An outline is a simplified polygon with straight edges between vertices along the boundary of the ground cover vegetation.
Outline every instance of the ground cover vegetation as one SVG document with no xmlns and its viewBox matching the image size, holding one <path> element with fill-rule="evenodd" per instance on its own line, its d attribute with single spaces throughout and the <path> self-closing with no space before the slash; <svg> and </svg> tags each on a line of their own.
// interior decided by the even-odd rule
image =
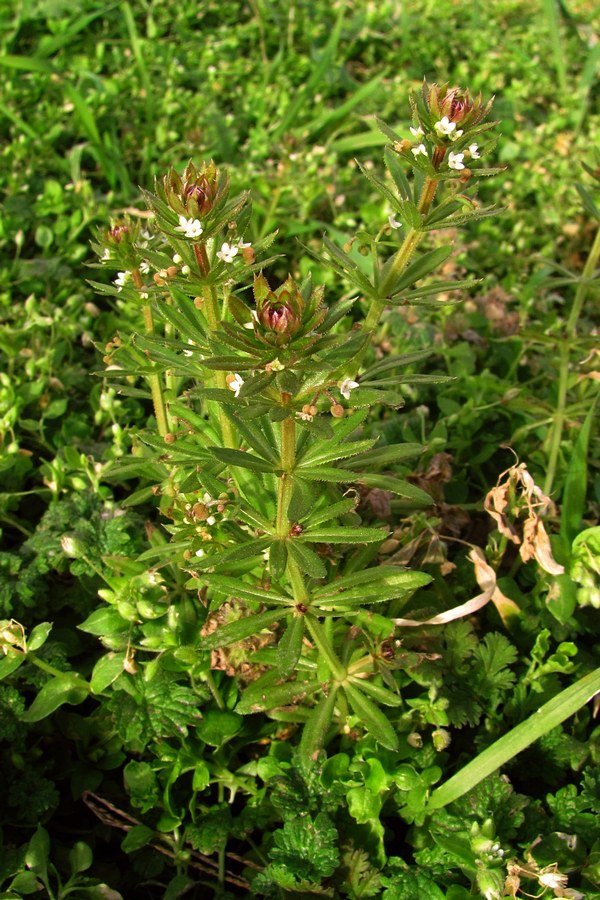
<svg viewBox="0 0 600 900">
<path fill-rule="evenodd" d="M 597 106 L 599 49 L 591 3 L 395 3 L 81 2 L 7 3 L 2 25 L 0 340 L 0 787 L 0 898 L 382 897 L 386 900 L 600 896 L 600 731 L 596 722 L 600 580 L 599 476 L 593 424 L 598 392 L 597 312 L 600 203 Z"/>
</svg>

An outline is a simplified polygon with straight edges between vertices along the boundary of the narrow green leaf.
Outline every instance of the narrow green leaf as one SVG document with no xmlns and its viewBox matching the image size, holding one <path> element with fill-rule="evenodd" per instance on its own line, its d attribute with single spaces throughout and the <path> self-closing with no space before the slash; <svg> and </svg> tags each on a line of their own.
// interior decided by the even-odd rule
<svg viewBox="0 0 600 900">
<path fill-rule="evenodd" d="M 370 487 L 375 487 L 390 491 L 419 505 L 430 507 L 434 503 L 430 494 L 410 483 L 394 477 L 375 474 L 362 474 L 354 476 L 354 479 Z"/>
<path fill-rule="evenodd" d="M 366 602 L 385 602 L 395 599 L 408 598 L 417 589 L 430 583 L 432 579 L 430 575 L 425 573 L 409 571 L 394 571 L 394 573 L 369 582 L 363 582 L 347 588 L 343 591 L 334 593 L 331 588 L 337 586 L 339 581 L 327 586 L 328 593 L 324 594 L 320 593 L 325 587 L 317 588 L 314 593 L 314 601 L 321 609 L 352 604 L 362 605 Z M 386 566 L 378 568 L 385 570 L 394 568 Z"/>
<path fill-rule="evenodd" d="M 323 746 L 334 715 L 336 692 L 336 688 L 331 686 L 328 695 L 323 697 L 311 712 L 303 728 L 299 749 L 299 755 L 306 768 L 310 768 L 316 763 L 319 753 Z"/>
<path fill-rule="evenodd" d="M 273 463 L 249 453 L 227 448 L 216 447 L 212 447 L 208 449 L 216 458 L 232 466 L 249 469 L 256 472 L 273 473 L 275 471 Z"/>
<path fill-rule="evenodd" d="M 307 510 L 305 515 L 300 518 L 305 523 L 305 527 L 310 527 L 318 525 L 324 522 L 331 521 L 337 518 L 355 510 L 358 503 L 358 495 L 339 501 L 314 512 Z"/>
<path fill-rule="evenodd" d="M 293 600 L 291 596 L 268 589 L 264 589 L 258 584 L 251 585 L 238 579 L 216 574 L 201 574 L 199 580 L 206 583 L 221 593 L 225 594 L 229 597 L 257 600 L 264 603 L 293 604 Z"/>
<path fill-rule="evenodd" d="M 409 265 L 399 279 L 394 283 L 389 292 L 391 296 L 408 287 L 414 285 L 417 281 L 436 269 L 449 257 L 453 250 L 453 245 L 441 247 L 423 254 L 416 261 Z M 385 268 L 382 277 L 385 278 Z"/>
<path fill-rule="evenodd" d="M 195 571 L 201 571 L 207 568 L 215 569 L 229 566 L 233 563 L 244 561 L 257 557 L 261 557 L 264 550 L 268 547 L 272 540 L 270 536 L 264 536 L 259 538 L 251 538 L 247 542 L 238 544 L 219 552 L 209 553 L 210 544 L 203 545 L 207 548 L 204 556 L 194 558 L 189 568 Z"/>
<path fill-rule="evenodd" d="M 255 614 L 251 614 L 220 628 L 215 632 L 201 639 L 201 649 L 217 649 L 245 639 L 262 631 L 289 614 L 289 609 L 278 609 Z"/>
<path fill-rule="evenodd" d="M 354 711 L 368 732 L 381 744 L 389 750 L 398 750 L 398 739 L 396 733 L 383 712 L 354 685 L 346 683 L 343 688 Z"/>
<path fill-rule="evenodd" d="M 375 439 L 369 439 L 339 444 L 337 443 L 316 441 L 301 457 L 298 461 L 297 469 L 301 471 L 304 466 L 311 468 L 324 463 L 350 457 L 367 450 L 371 448 L 375 442 Z"/>
<path fill-rule="evenodd" d="M 380 704 L 393 707 L 398 707 L 403 705 L 403 700 L 399 695 L 379 685 L 368 679 L 361 679 L 351 676 L 349 680 L 356 688 L 370 696 Z"/>
<path fill-rule="evenodd" d="M 277 650 L 277 656 L 278 660 L 277 667 L 282 677 L 287 677 L 295 668 L 300 657 L 302 648 L 305 626 L 303 614 L 291 616 L 286 629 L 279 642 Z"/>
<path fill-rule="evenodd" d="M 382 585 L 399 585 L 413 590 L 428 583 L 432 580 L 432 576 L 426 574 L 389 565 L 382 565 L 369 568 L 340 577 L 326 585 L 315 588 L 312 594 L 316 597 L 323 597 L 335 594 L 342 590 L 347 590 L 354 587 L 368 585 L 377 582 Z"/>
<path fill-rule="evenodd" d="M 384 465 L 396 463 L 409 458 L 418 456 L 424 452 L 425 448 L 420 444 L 407 442 L 402 444 L 393 444 L 377 448 L 361 454 L 352 460 L 352 464 L 353 468 L 375 468 Z"/>
<path fill-rule="evenodd" d="M 261 678 L 245 689 L 242 696 L 235 709 L 239 714 L 245 714 L 261 712 L 295 704 L 307 696 L 319 690 L 321 686 L 319 681 L 289 681 L 283 684 L 276 683 L 279 678 L 278 669 L 268 673 L 269 679 Z"/>
<path fill-rule="evenodd" d="M 594 420 L 596 403 L 594 401 L 581 428 L 570 458 L 562 496 L 560 532 L 566 547 L 570 547 L 580 530 L 585 507 L 587 484 L 587 468 L 588 448 L 592 425 Z"/>
<path fill-rule="evenodd" d="M 326 567 L 322 559 L 309 547 L 301 543 L 297 542 L 295 538 L 291 538 L 287 543 L 288 553 L 294 560 L 302 572 L 313 578 L 320 579 L 326 577 L 327 571 Z"/>
<path fill-rule="evenodd" d="M 269 566 L 271 574 L 275 579 L 279 579 L 285 571 L 287 563 L 287 541 L 279 539 L 271 542 L 269 552 Z"/>
<path fill-rule="evenodd" d="M 483 751 L 474 759 L 432 793 L 429 802 L 429 809 L 440 809 L 462 796 L 541 737 L 572 716 L 600 691 L 600 668 L 598 668 L 558 694 L 529 717 Z"/>
<path fill-rule="evenodd" d="M 296 538 L 295 540 L 317 543 L 366 543 L 383 541 L 389 532 L 388 528 L 374 528 L 343 526 L 317 529 L 308 529 Z"/>
</svg>

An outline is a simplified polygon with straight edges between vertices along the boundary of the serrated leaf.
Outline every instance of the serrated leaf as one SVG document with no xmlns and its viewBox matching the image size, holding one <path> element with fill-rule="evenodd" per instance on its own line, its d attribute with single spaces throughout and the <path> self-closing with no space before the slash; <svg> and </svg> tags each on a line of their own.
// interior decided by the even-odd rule
<svg viewBox="0 0 600 900">
<path fill-rule="evenodd" d="M 381 744 L 389 750 L 398 750 L 398 738 L 393 728 L 384 714 L 377 706 L 356 687 L 346 682 L 343 688 L 352 708 L 368 732 Z"/>
</svg>

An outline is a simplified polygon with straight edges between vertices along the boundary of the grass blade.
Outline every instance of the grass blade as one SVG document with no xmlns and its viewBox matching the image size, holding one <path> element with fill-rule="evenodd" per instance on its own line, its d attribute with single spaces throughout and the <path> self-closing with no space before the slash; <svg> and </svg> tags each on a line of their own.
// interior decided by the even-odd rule
<svg viewBox="0 0 600 900">
<path fill-rule="evenodd" d="M 509 761 L 519 753 L 573 715 L 600 691 L 600 667 L 567 688 L 541 707 L 532 715 L 494 743 L 432 793 L 428 805 L 430 809 L 440 809 L 462 796 L 484 779 Z"/>
</svg>

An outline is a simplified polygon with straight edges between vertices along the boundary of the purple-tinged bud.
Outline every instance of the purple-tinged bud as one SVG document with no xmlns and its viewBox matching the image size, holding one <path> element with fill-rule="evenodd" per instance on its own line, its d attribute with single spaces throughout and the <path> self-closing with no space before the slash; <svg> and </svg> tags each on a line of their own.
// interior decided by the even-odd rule
<svg viewBox="0 0 600 900">
<path fill-rule="evenodd" d="M 228 188 L 228 178 L 219 171 L 213 162 L 205 163 L 197 170 L 191 160 L 186 167 L 182 177 L 172 168 L 163 181 L 163 185 L 165 197 L 168 204 L 177 214 L 193 218 L 201 218 L 207 216 L 212 210 L 217 202 L 226 195 Z"/>
</svg>

